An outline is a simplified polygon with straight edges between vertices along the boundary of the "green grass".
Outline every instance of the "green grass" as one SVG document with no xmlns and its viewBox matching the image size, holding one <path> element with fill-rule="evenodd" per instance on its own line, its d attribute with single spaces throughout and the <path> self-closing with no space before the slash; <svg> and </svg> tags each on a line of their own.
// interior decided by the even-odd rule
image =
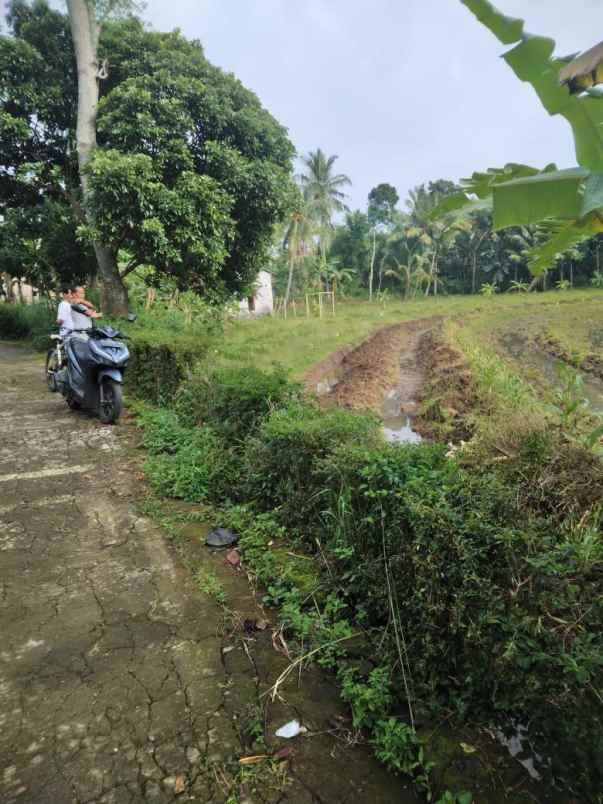
<svg viewBox="0 0 603 804">
<path fill-rule="evenodd" d="M 491 323 L 510 321 L 517 317 L 549 316 L 551 308 L 555 310 L 560 301 L 570 301 L 574 304 L 560 305 L 561 310 L 573 310 L 576 316 L 581 315 L 577 307 L 586 303 L 594 309 L 603 302 L 603 292 L 588 290 L 537 294 L 507 295 L 486 299 L 476 296 L 450 296 L 405 302 L 391 297 L 384 305 L 377 302 L 359 301 L 340 302 L 337 306 L 335 318 L 325 313 L 323 318 L 290 317 L 286 320 L 276 317 L 232 321 L 227 324 L 224 339 L 216 338 L 210 351 L 210 360 L 215 363 L 235 365 L 252 365 L 267 369 L 276 362 L 291 371 L 294 377 L 300 377 L 312 366 L 342 346 L 358 343 L 380 326 L 434 316 L 459 317 L 464 321 L 468 316 L 475 317 L 481 323 L 475 333 L 481 335 L 489 330 Z"/>
</svg>

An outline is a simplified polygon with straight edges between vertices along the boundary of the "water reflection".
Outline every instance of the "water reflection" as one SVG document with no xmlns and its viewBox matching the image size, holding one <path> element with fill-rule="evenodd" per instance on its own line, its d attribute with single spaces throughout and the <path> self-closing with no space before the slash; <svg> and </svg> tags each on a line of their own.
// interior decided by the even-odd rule
<svg viewBox="0 0 603 804">
<path fill-rule="evenodd" d="M 410 443 L 414 444 L 422 442 L 422 437 L 412 429 L 410 417 L 401 418 L 395 419 L 389 419 L 384 422 L 383 431 L 384 437 L 387 442 L 394 443 Z"/>
</svg>

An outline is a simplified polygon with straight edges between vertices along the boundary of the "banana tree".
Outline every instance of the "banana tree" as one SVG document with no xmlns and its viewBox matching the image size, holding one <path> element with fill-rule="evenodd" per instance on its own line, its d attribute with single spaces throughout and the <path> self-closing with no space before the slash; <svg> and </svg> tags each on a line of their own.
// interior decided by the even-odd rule
<svg viewBox="0 0 603 804">
<path fill-rule="evenodd" d="M 593 87 L 603 81 L 603 44 L 591 49 L 578 58 L 555 58 L 553 54 L 555 44 L 552 39 L 525 33 L 523 20 L 503 16 L 488 0 L 460 0 L 503 44 L 514 46 L 502 56 L 519 79 L 530 84 L 548 113 L 564 117 L 572 128 L 578 166 L 560 171 L 553 163 L 542 169 L 511 163 L 502 168 L 474 174 L 461 182 L 463 190 L 441 203 L 437 211 L 438 215 L 492 204 L 494 228 L 545 222 L 548 229 L 548 238 L 529 252 L 528 263 L 531 272 L 537 277 L 547 271 L 561 253 L 583 240 L 603 231 L 603 93 Z"/>
</svg>

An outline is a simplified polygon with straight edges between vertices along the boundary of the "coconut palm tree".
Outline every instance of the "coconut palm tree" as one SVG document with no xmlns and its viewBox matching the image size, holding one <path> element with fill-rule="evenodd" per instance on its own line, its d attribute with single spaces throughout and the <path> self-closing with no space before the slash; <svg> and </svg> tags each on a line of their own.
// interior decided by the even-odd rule
<svg viewBox="0 0 603 804">
<path fill-rule="evenodd" d="M 346 195 L 341 188 L 351 185 L 351 181 L 346 174 L 334 174 L 333 168 L 337 155 L 328 156 L 319 148 L 301 159 L 306 170 L 299 178 L 310 216 L 315 225 L 319 240 L 319 247 L 322 264 L 326 264 L 326 257 L 333 228 L 332 218 L 335 213 L 347 210 L 344 199 Z"/>
<path fill-rule="evenodd" d="M 288 278 L 284 301 L 284 307 L 285 317 L 290 296 L 294 271 L 312 251 L 312 226 L 306 203 L 301 203 L 290 216 L 283 240 L 283 248 L 286 252 L 288 265 Z"/>
</svg>

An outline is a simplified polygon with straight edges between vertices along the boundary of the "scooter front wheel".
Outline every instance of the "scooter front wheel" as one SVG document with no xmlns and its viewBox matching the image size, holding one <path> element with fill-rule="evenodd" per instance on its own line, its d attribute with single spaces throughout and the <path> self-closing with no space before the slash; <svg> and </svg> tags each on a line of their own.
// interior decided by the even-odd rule
<svg viewBox="0 0 603 804">
<path fill-rule="evenodd" d="M 102 423 L 109 424 L 115 423 L 121 414 L 123 404 L 122 399 L 122 385 L 109 378 L 103 380 L 101 390 L 101 396 L 99 414 L 100 419 Z"/>
<path fill-rule="evenodd" d="M 66 397 L 66 403 L 70 410 L 81 410 L 81 403 L 74 396 L 70 395 Z"/>
</svg>

